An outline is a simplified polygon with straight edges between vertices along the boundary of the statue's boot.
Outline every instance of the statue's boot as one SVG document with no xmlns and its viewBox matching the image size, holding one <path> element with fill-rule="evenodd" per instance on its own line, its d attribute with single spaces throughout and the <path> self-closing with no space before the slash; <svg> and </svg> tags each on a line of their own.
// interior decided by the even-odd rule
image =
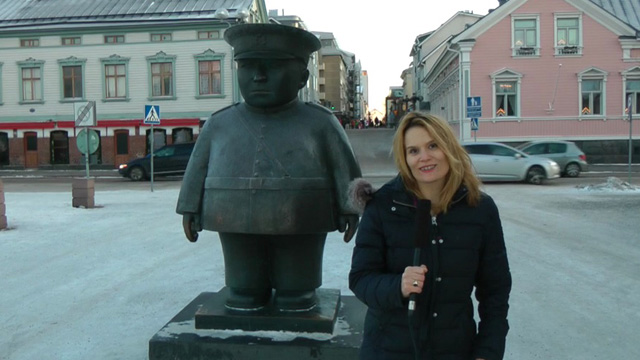
<svg viewBox="0 0 640 360">
<path fill-rule="evenodd" d="M 226 307 L 233 310 L 250 311 L 260 310 L 268 304 L 271 296 L 271 289 L 253 289 L 233 288 L 229 288 L 229 295 L 225 303 Z"/>
<path fill-rule="evenodd" d="M 276 308 L 282 311 L 302 312 L 311 310 L 317 305 L 317 299 L 315 290 L 276 290 L 275 294 L 274 303 Z"/>
</svg>

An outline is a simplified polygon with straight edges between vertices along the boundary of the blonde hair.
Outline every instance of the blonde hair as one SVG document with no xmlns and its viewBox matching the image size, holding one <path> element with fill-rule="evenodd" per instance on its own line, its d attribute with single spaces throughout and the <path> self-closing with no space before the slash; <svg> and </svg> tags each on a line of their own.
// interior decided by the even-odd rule
<svg viewBox="0 0 640 360">
<path fill-rule="evenodd" d="M 420 127 L 426 130 L 437 145 L 443 152 L 449 164 L 449 171 L 446 176 L 444 186 L 441 192 L 439 202 L 433 208 L 434 213 L 446 212 L 460 186 L 464 185 L 468 191 L 466 202 L 471 206 L 477 206 L 481 195 L 480 182 L 474 173 L 470 158 L 465 150 L 461 145 L 447 122 L 433 115 L 416 112 L 410 112 L 402 118 L 393 140 L 393 147 L 394 159 L 405 187 L 419 198 L 423 198 L 417 182 L 407 164 L 405 137 L 407 130 L 413 127 Z"/>
</svg>

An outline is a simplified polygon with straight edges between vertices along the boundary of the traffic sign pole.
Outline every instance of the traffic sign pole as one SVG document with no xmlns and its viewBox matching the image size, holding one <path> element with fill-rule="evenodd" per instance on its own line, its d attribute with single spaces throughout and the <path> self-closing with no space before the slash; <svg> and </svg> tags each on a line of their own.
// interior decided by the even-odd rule
<svg viewBox="0 0 640 360">
<path fill-rule="evenodd" d="M 154 140 L 155 136 L 154 131 L 154 126 L 152 122 L 151 127 L 151 134 L 150 132 L 151 138 L 150 144 L 151 150 L 150 148 L 151 153 L 150 162 L 150 169 L 151 173 L 150 176 L 151 192 L 155 191 L 154 190 L 153 186 L 154 178 Z"/>
<path fill-rule="evenodd" d="M 467 117 L 471 119 L 470 122 L 470 129 L 473 131 L 474 141 L 477 141 L 478 118 L 482 116 L 482 101 L 481 97 L 467 97 L 466 112 Z"/>
<path fill-rule="evenodd" d="M 89 171 L 89 155 L 90 150 L 89 137 L 89 133 L 88 128 L 85 128 L 86 136 L 86 144 L 85 163 L 86 177 L 88 180 L 90 176 Z"/>
<path fill-rule="evenodd" d="M 151 190 L 153 193 L 154 171 L 154 140 L 155 136 L 154 131 L 154 124 L 160 124 L 160 110 L 159 106 L 155 105 L 145 105 L 144 119 L 144 123 L 151 125 L 150 136 L 151 136 L 150 143 L 150 172 L 151 170 L 150 178 Z"/>
<path fill-rule="evenodd" d="M 632 94 L 629 94 L 627 100 L 627 106 L 629 117 L 629 134 L 628 157 L 628 181 L 631 185 L 631 174 L 632 154 L 632 143 L 633 139 L 632 126 L 633 115 L 632 102 Z M 638 106 L 638 104 L 635 105 Z"/>
</svg>

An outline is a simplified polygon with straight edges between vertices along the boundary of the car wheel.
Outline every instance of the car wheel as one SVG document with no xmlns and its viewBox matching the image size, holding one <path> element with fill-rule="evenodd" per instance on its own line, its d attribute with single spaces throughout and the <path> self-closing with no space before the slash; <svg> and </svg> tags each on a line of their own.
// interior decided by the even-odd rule
<svg viewBox="0 0 640 360">
<path fill-rule="evenodd" d="M 567 165 L 565 169 L 565 174 L 569 177 L 578 177 L 581 171 L 580 167 L 578 164 L 574 163 L 571 163 Z"/>
<path fill-rule="evenodd" d="M 145 178 L 145 174 L 143 169 L 141 167 L 137 166 L 130 169 L 129 176 L 130 179 L 134 181 L 140 181 L 144 179 Z"/>
<path fill-rule="evenodd" d="M 544 169 L 538 166 L 533 166 L 528 170 L 527 174 L 526 181 L 531 184 L 538 185 L 542 184 L 544 179 L 545 179 L 545 173 Z"/>
</svg>

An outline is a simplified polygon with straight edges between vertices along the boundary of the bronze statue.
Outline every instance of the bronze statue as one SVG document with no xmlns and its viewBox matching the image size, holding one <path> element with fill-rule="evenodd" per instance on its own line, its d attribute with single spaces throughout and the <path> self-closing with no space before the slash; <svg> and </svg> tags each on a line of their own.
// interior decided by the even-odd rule
<svg viewBox="0 0 640 360">
<path fill-rule="evenodd" d="M 307 63 L 311 54 L 320 48 L 320 42 L 314 35 L 302 29 L 277 24 L 246 24 L 233 26 L 225 32 L 224 38 L 234 48 L 239 87 L 245 101 L 220 110 L 207 120 L 197 140 L 185 174 L 177 205 L 177 213 L 182 214 L 185 234 L 190 241 L 196 241 L 198 231 L 204 229 L 219 232 L 225 260 L 225 281 L 229 291 L 226 308 L 249 311 L 260 309 L 272 301 L 278 309 L 286 311 L 306 311 L 316 305 L 315 289 L 322 284 L 322 257 L 327 233 L 336 230 L 343 232 L 345 241 L 350 241 L 358 225 L 358 215 L 348 206 L 347 189 L 351 180 L 362 175 L 345 133 L 336 117 L 326 108 L 298 100 L 297 95 L 308 79 Z"/>
</svg>

